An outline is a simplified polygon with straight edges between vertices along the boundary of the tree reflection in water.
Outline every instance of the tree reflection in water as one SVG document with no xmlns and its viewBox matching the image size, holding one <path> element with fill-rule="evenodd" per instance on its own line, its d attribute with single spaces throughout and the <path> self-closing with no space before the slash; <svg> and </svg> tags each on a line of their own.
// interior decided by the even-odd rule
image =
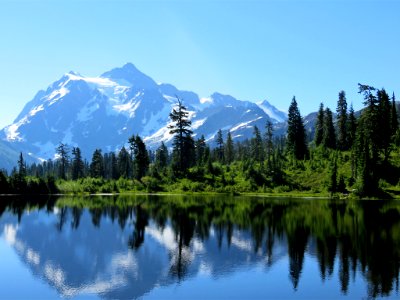
<svg viewBox="0 0 400 300">
<path fill-rule="evenodd" d="M 194 258 L 190 248 L 195 238 L 206 242 L 214 235 L 218 251 L 223 251 L 223 247 L 229 249 L 234 241 L 234 231 L 250 232 L 252 241 L 252 251 L 263 256 L 266 266 L 272 266 L 276 259 L 274 251 L 277 241 L 286 245 L 289 262 L 288 274 L 294 289 L 298 288 L 302 275 L 305 253 L 314 254 L 319 266 L 320 277 L 323 282 L 334 273 L 335 261 L 338 261 L 340 289 L 344 295 L 348 292 L 350 280 L 361 273 L 368 283 L 367 291 L 370 297 L 386 296 L 399 289 L 400 249 L 400 204 L 394 201 L 347 201 L 272 199 L 256 197 L 200 196 L 115 196 L 111 197 L 93 197 L 49 199 L 45 198 L 24 199 L 16 198 L 3 198 L 0 204 L 0 218 L 6 211 L 18 216 L 18 222 L 22 221 L 25 213 L 33 209 L 39 209 L 52 213 L 54 209 L 58 209 L 56 228 L 61 232 L 66 229 L 67 221 L 73 231 L 79 229 L 84 211 L 90 212 L 92 225 L 101 229 L 103 218 L 116 222 L 122 231 L 131 223 L 133 230 L 129 236 L 126 246 L 136 252 L 146 244 L 146 228 L 153 223 L 162 231 L 167 225 L 172 228 L 175 240 L 174 249 L 169 249 L 169 275 L 179 281 L 184 280 L 188 269 Z"/>
</svg>

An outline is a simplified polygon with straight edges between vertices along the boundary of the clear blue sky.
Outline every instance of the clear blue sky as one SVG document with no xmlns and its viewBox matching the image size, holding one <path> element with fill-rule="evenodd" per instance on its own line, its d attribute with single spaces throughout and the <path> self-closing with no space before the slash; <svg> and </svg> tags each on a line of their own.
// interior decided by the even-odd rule
<svg viewBox="0 0 400 300">
<path fill-rule="evenodd" d="M 258 0 L 199 0 L 177 1 L 59 0 L 0 0 L 0 127 L 10 124 L 23 107 L 39 89 L 44 89 L 71 69 L 87 76 L 96 76 L 107 70 L 130 62 L 157 81 L 171 83 L 181 89 L 192 90 L 204 97 L 215 91 L 232 95 L 239 99 L 257 101 L 266 99 L 279 108 L 286 111 L 294 94 L 297 98 L 302 116 L 317 109 L 321 101 L 334 110 L 336 106 L 337 94 L 342 89 L 346 91 L 348 102 L 353 102 L 355 108 L 361 108 L 362 99 L 357 93 L 358 82 L 396 92 L 400 100 L 400 1 L 330 0 L 313 1 L 289 0 L 278 1 Z"/>
</svg>

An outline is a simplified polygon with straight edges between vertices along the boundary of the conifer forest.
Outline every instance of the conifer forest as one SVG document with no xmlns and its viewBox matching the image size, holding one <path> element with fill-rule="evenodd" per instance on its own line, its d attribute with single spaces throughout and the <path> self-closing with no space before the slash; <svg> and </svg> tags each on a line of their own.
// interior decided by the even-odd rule
<svg viewBox="0 0 400 300">
<path fill-rule="evenodd" d="M 140 135 L 132 135 L 125 146 L 115 152 L 103 153 L 101 149 L 95 150 L 90 161 L 86 160 L 79 147 L 60 143 L 56 149 L 57 159 L 26 165 L 23 152 L 10 175 L 4 170 L 0 172 L 0 191 L 4 194 L 76 194 L 99 193 L 152 192 L 246 193 L 259 193 L 279 195 L 321 196 L 347 198 L 394 198 L 400 194 L 400 134 L 395 95 L 371 86 L 359 84 L 358 89 L 364 100 L 364 108 L 357 112 L 349 105 L 344 90 L 338 93 L 337 107 L 333 110 L 321 103 L 318 109 L 315 125 L 311 131 L 306 131 L 304 121 L 298 107 L 297 100 L 294 96 L 289 107 L 286 135 L 276 136 L 273 123 L 267 121 L 264 128 L 253 127 L 253 138 L 237 142 L 228 130 L 226 137 L 219 129 L 213 144 L 208 144 L 204 136 L 194 137 L 188 112 L 183 99 L 177 98 L 176 105 L 169 115 L 171 123 L 168 129 L 173 138 L 172 145 L 167 145 L 162 142 L 156 150 L 149 150 Z"/>
</svg>

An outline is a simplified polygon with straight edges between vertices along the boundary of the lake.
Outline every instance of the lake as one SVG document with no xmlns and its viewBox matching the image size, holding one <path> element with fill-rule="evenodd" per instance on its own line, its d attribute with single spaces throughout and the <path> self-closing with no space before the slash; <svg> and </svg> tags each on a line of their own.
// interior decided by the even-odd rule
<svg viewBox="0 0 400 300">
<path fill-rule="evenodd" d="M 280 299 L 399 298 L 400 242 L 400 201 L 345 201 L 321 199 L 297 199 L 238 196 L 165 196 L 139 195 L 135 196 L 49 197 L 0 197 L 0 299 L 46 299 L 50 298 L 97 299 Z"/>
</svg>

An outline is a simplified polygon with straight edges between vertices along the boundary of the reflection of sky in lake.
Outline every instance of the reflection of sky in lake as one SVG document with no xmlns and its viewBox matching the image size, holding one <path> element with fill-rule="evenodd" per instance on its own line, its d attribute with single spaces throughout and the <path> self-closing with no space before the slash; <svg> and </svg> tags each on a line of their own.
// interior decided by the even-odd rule
<svg viewBox="0 0 400 300">
<path fill-rule="evenodd" d="M 322 280 L 317 258 L 317 246 L 314 238 L 310 237 L 307 241 L 304 258 L 298 258 L 300 266 L 298 283 L 296 289 L 289 273 L 292 267 L 287 253 L 291 251 L 285 235 L 276 235 L 271 254 L 267 250 L 267 246 L 265 242 L 257 249 L 252 233 L 249 229 L 234 227 L 229 239 L 226 230 L 214 224 L 208 230 L 208 236 L 203 239 L 196 232 L 188 238 L 189 244 L 177 234 L 176 230 L 188 230 L 186 223 L 182 228 L 169 219 L 162 228 L 151 217 L 145 225 L 144 240 L 140 244 L 140 232 L 135 236 L 135 225 L 139 222 L 134 214 L 129 215 L 124 226 L 109 216 L 102 215 L 98 220 L 96 214 L 88 210 L 74 211 L 70 208 L 56 209 L 52 212 L 35 210 L 23 213 L 20 224 L 16 215 L 6 212 L 0 217 L 0 242 L 1 264 L 0 298 L 53 298 L 58 296 L 79 298 L 98 297 L 110 299 L 121 299 L 142 297 L 154 299 L 221 298 L 229 299 L 258 298 L 339 298 L 345 296 L 352 298 L 368 297 L 365 279 L 358 270 L 350 280 L 346 295 L 342 293 L 339 280 L 341 265 L 338 254 L 334 259 L 333 272 Z M 80 214 L 78 227 L 73 214 Z M 394 290 L 392 297 L 399 296 Z"/>
</svg>

